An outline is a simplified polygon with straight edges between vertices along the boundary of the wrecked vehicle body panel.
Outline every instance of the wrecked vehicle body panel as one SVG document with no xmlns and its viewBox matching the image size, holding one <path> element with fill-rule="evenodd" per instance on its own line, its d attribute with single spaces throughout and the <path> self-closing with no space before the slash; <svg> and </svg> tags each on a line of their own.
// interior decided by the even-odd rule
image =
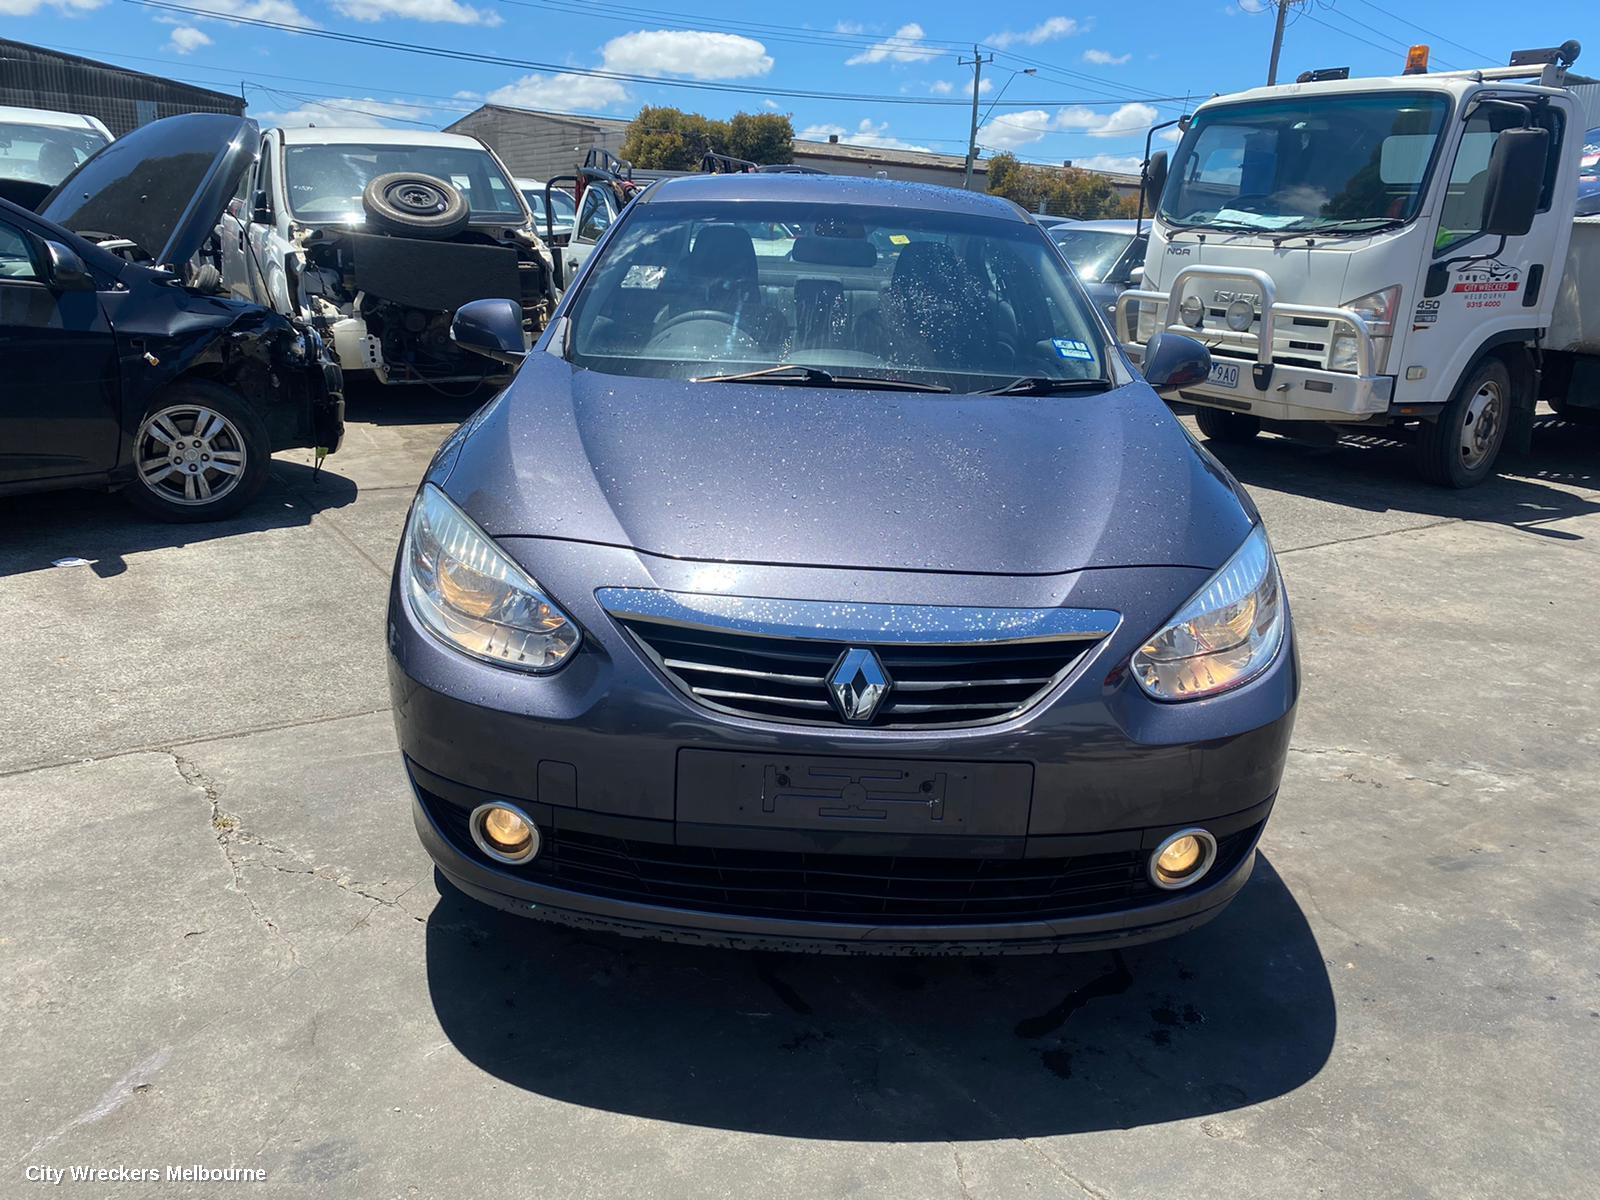
<svg viewBox="0 0 1600 1200">
<path fill-rule="evenodd" d="M 343 376 L 320 335 L 306 323 L 221 293 L 216 216 L 251 162 L 256 131 L 251 121 L 213 114 L 193 114 L 151 123 L 82 165 L 45 200 L 43 216 L 0 204 L 0 225 L 10 260 L 0 275 L 0 298 L 10 379 L 16 399 L 0 455 L 0 493 L 68 487 L 125 488 L 130 500 L 153 515 L 172 520 L 214 519 L 241 509 L 266 482 L 272 453 L 296 447 L 333 453 L 343 440 Z"/>
<path fill-rule="evenodd" d="M 248 212 L 238 205 L 223 222 L 222 237 L 236 240 L 240 252 L 224 255 L 224 274 L 230 288 L 288 314 L 303 316 L 325 337 L 345 371 L 369 371 L 382 383 L 479 383 L 504 372 L 462 351 L 449 340 L 449 321 L 458 307 L 477 298 L 508 298 L 519 304 L 529 338 L 541 332 L 554 305 L 553 263 L 508 172 L 482 143 L 457 135 L 431 135 L 367 129 L 270 131 L 263 140 Z M 390 192 L 410 181 L 443 197 L 440 207 L 457 206 L 451 228 L 440 226 L 438 213 L 419 210 L 415 229 L 378 194 L 387 182 Z M 317 175 L 291 157 L 307 150 L 321 154 Z M 440 164 L 437 177 L 413 166 Z"/>
</svg>

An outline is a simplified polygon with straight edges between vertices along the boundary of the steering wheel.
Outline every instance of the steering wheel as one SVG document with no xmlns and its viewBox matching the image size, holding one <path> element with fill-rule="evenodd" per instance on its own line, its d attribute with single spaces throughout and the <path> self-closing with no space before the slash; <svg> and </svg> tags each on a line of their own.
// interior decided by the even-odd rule
<svg viewBox="0 0 1600 1200">
<path fill-rule="evenodd" d="M 700 309 L 685 312 L 672 317 L 658 327 L 651 339 L 653 343 L 662 334 L 682 325 L 694 322 L 711 321 L 732 326 L 736 325 L 736 319 L 733 314 L 713 309 Z"/>
</svg>

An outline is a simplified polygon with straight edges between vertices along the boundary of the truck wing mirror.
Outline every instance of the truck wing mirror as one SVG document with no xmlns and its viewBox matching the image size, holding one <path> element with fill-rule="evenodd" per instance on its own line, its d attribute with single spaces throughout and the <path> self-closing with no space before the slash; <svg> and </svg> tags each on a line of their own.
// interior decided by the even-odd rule
<svg viewBox="0 0 1600 1200">
<path fill-rule="evenodd" d="M 489 298 L 469 302 L 458 309 L 453 318 L 450 329 L 451 340 L 462 347 L 498 361 L 514 365 L 521 362 L 527 352 L 521 308 L 509 298 Z"/>
<path fill-rule="evenodd" d="M 1159 204 L 1168 177 L 1168 153 L 1162 149 L 1151 156 L 1146 166 L 1143 184 L 1147 206 L 1154 212 Z"/>
<path fill-rule="evenodd" d="M 1519 128 L 1502 131 L 1495 142 L 1488 165 L 1482 226 L 1483 233 L 1498 236 L 1521 236 L 1527 234 L 1532 226 L 1544 186 L 1550 139 L 1548 130 L 1537 128 Z"/>
</svg>

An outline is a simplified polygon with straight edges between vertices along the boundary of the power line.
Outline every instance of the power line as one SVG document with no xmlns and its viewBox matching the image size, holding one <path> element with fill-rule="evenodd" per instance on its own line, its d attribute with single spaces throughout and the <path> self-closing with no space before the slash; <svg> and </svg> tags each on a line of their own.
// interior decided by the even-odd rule
<svg viewBox="0 0 1600 1200">
<path fill-rule="evenodd" d="M 1338 17 L 1389 41 L 1402 48 L 1409 48 L 1411 42 L 1386 32 L 1356 18 L 1347 12 L 1336 9 L 1330 4 L 1326 10 L 1329 15 Z M 1388 47 L 1379 46 L 1344 29 L 1313 16 L 1309 13 L 1302 14 L 1315 22 L 1367 45 L 1390 52 Z M 1436 54 L 1435 61 L 1448 68 L 1460 69 L 1459 65 Z"/>
<path fill-rule="evenodd" d="M 275 30 L 342 43 L 458 61 L 506 67 L 519 70 L 587 77 L 652 86 L 671 87 L 708 92 L 880 104 L 918 105 L 932 107 L 967 106 L 967 99 L 945 99 L 887 94 L 845 93 L 745 85 L 697 80 L 669 79 L 647 74 L 578 67 L 440 47 L 426 46 L 397 40 L 301 26 L 292 23 L 232 15 L 221 17 L 215 12 L 160 0 L 123 0 L 139 7 L 228 21 L 235 24 Z M 1123 99 L 1109 100 L 1005 101 L 1005 107 L 1029 107 L 1044 103 L 1055 105 L 1126 103 Z"/>
<path fill-rule="evenodd" d="M 1363 5 L 1401 24 L 1418 31 L 1437 41 L 1453 46 L 1472 55 L 1482 63 L 1492 63 L 1496 56 L 1484 54 L 1480 51 L 1453 40 L 1397 15 L 1369 0 L 1357 0 Z"/>
</svg>

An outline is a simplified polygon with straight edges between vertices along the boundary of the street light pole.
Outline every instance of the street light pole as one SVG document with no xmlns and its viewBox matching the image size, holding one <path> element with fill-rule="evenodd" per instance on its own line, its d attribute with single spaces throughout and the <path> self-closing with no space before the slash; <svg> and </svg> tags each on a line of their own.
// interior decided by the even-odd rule
<svg viewBox="0 0 1600 1200">
<path fill-rule="evenodd" d="M 963 190 L 969 189 L 977 150 L 976 139 L 979 122 L 979 90 L 981 82 L 981 67 L 986 62 L 994 62 L 992 53 L 986 58 L 980 53 L 978 45 L 974 45 L 974 56 L 973 60 L 958 59 L 958 65 L 973 65 L 974 71 L 970 129 L 963 178 Z"/>
</svg>

